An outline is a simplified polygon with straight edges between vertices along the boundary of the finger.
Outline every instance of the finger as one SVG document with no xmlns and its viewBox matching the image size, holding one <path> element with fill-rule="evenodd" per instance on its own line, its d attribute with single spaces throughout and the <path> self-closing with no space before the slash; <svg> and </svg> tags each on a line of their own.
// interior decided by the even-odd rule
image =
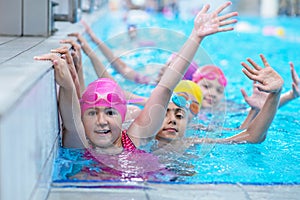
<svg viewBox="0 0 300 200">
<path fill-rule="evenodd" d="M 257 70 L 261 70 L 262 68 L 256 63 L 251 59 L 249 58 L 246 60 Z"/>
<path fill-rule="evenodd" d="M 71 54 L 74 64 L 76 63 L 76 65 L 79 61 L 79 58 L 75 52 L 71 52 Z"/>
<path fill-rule="evenodd" d="M 71 41 L 74 41 L 70 39 L 64 39 L 59 41 L 61 42 L 59 43 L 66 43 L 71 44 Z"/>
<path fill-rule="evenodd" d="M 71 45 L 73 48 L 73 49 L 77 51 L 80 50 L 81 47 L 80 46 L 78 43 L 71 39 L 63 39 L 65 40 L 61 40 L 60 43 L 66 44 L 66 43 Z"/>
<path fill-rule="evenodd" d="M 78 37 L 79 35 L 79 33 L 72 33 L 68 34 L 68 36 Z"/>
<path fill-rule="evenodd" d="M 230 20 L 228 20 L 220 22 L 219 24 L 220 26 L 224 26 L 233 24 L 237 23 L 238 20 L 234 19 Z"/>
<path fill-rule="evenodd" d="M 56 55 L 52 53 L 48 53 L 50 54 L 46 54 L 39 56 L 34 56 L 34 59 L 37 60 L 49 60 L 53 62 L 55 59 L 59 59 L 59 56 Z"/>
<path fill-rule="evenodd" d="M 249 97 L 248 96 L 245 90 L 243 89 L 241 89 L 241 91 L 242 95 L 245 100 Z"/>
<path fill-rule="evenodd" d="M 251 68 L 249 65 L 244 62 L 241 63 L 241 64 L 245 69 L 245 70 L 253 75 L 258 75 L 257 71 L 256 70 Z"/>
<path fill-rule="evenodd" d="M 58 48 L 57 49 L 53 49 L 52 48 L 51 53 L 53 53 L 65 54 L 70 50 L 63 48 Z"/>
<path fill-rule="evenodd" d="M 215 13 L 219 14 L 220 13 L 226 8 L 232 4 L 232 2 L 228 1 L 226 2 L 219 7 L 219 8 L 215 10 Z"/>
<path fill-rule="evenodd" d="M 232 27 L 228 27 L 224 28 L 220 28 L 219 27 L 218 32 L 225 32 L 234 30 L 234 28 Z"/>
<path fill-rule="evenodd" d="M 71 44 L 69 45 L 73 46 L 77 43 L 73 40 L 71 39 L 63 39 L 65 40 L 61 40 L 60 43 L 65 44 Z"/>
<path fill-rule="evenodd" d="M 235 16 L 238 16 L 238 12 L 233 12 L 226 14 L 218 17 L 219 21 L 223 21 Z"/>
<path fill-rule="evenodd" d="M 263 54 L 260 54 L 260 57 L 265 67 L 270 67 L 270 66 Z"/>
<path fill-rule="evenodd" d="M 254 75 L 247 70 L 246 69 L 242 69 L 242 71 L 248 78 L 252 80 L 256 80 L 255 77 L 255 75 Z"/>
<path fill-rule="evenodd" d="M 51 52 L 60 53 L 66 53 L 64 52 L 68 51 L 69 47 L 65 46 L 60 47 L 55 49 L 52 49 Z"/>
<path fill-rule="evenodd" d="M 70 56 L 70 52 L 67 53 L 63 55 L 67 56 L 66 57 L 66 60 L 68 64 L 73 64 L 73 60 L 71 54 Z"/>
<path fill-rule="evenodd" d="M 80 51 L 81 47 L 79 44 L 74 41 L 73 40 L 73 44 L 72 44 L 74 49 L 77 51 Z"/>
<path fill-rule="evenodd" d="M 210 5 L 209 4 L 205 4 L 202 8 L 200 12 L 197 14 L 196 18 L 197 18 L 201 15 L 205 13 L 207 13 L 208 9 L 209 11 Z"/>
<path fill-rule="evenodd" d="M 290 64 L 290 68 L 292 76 L 292 79 L 294 83 L 298 85 L 298 84 L 300 81 L 298 75 L 295 70 L 294 68 L 294 64 L 292 62 L 288 63 Z"/>
</svg>

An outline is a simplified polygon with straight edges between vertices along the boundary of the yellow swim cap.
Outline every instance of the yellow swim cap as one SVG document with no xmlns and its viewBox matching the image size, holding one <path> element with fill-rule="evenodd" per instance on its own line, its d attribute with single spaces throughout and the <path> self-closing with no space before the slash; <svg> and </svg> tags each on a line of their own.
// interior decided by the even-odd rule
<svg viewBox="0 0 300 200">
<path fill-rule="evenodd" d="M 181 80 L 175 88 L 174 91 L 176 93 L 185 92 L 191 95 L 193 95 L 198 102 L 200 107 L 201 107 L 203 98 L 203 95 L 200 86 L 195 83 L 195 82 L 188 80 Z"/>
</svg>

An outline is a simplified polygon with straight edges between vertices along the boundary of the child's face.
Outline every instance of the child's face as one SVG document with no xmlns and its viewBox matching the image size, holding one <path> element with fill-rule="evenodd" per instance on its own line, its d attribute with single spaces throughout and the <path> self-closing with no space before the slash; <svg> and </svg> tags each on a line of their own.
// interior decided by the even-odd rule
<svg viewBox="0 0 300 200">
<path fill-rule="evenodd" d="M 183 137 L 185 133 L 187 127 L 189 115 L 190 112 L 183 108 L 177 106 L 173 103 L 170 102 L 168 106 L 167 112 L 163 123 L 162 127 L 156 136 L 156 139 L 161 140 L 163 140 L 169 142 L 173 140 L 179 139 Z"/>
<path fill-rule="evenodd" d="M 220 103 L 224 96 L 224 86 L 221 85 L 217 79 L 211 80 L 204 78 L 198 82 L 199 87 L 200 86 L 203 93 L 203 97 L 202 106 L 204 108 L 210 108 L 216 106 Z"/>
<path fill-rule="evenodd" d="M 114 146 L 120 137 L 122 128 L 122 120 L 121 116 L 118 111 L 112 108 L 106 107 L 94 107 L 87 109 L 82 117 L 83 122 L 86 134 L 86 136 L 93 146 L 101 148 L 108 148 Z"/>
</svg>

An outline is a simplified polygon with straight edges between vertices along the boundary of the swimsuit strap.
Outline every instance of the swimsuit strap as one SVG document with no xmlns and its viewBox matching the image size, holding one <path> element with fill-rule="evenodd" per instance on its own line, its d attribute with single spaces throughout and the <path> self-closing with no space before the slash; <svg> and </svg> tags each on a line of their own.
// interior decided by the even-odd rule
<svg viewBox="0 0 300 200">
<path fill-rule="evenodd" d="M 122 141 L 122 145 L 124 149 L 129 151 L 133 151 L 137 149 L 136 147 L 127 134 L 127 130 L 123 130 L 122 133 L 122 139 L 121 139 Z"/>
</svg>

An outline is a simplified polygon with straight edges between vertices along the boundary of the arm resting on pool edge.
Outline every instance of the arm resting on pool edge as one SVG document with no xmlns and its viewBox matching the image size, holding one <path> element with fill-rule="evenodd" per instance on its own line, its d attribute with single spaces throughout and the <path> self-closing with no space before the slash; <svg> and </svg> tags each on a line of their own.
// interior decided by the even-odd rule
<svg viewBox="0 0 300 200">
<path fill-rule="evenodd" d="M 48 60 L 52 61 L 54 67 L 55 73 L 55 79 L 58 85 L 60 86 L 59 91 L 59 99 L 58 97 L 60 114 L 62 118 L 64 131 L 62 134 L 63 146 L 70 148 L 82 148 L 87 145 L 87 142 L 85 136 L 84 128 L 81 119 L 81 111 L 76 89 L 69 69 L 66 61 L 56 54 L 52 53 L 39 56 L 35 56 L 34 59 L 39 60 Z"/>
</svg>

